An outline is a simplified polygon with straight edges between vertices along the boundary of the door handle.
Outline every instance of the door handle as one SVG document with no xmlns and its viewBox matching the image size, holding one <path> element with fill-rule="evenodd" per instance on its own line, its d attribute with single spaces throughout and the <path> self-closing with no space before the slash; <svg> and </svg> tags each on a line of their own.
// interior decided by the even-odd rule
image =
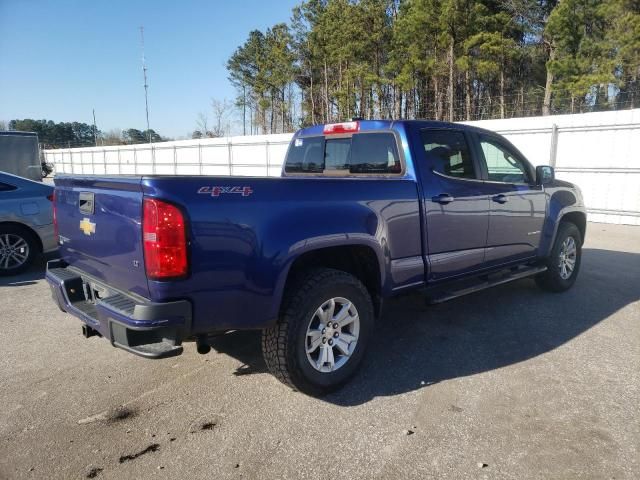
<svg viewBox="0 0 640 480">
<path fill-rule="evenodd" d="M 436 196 L 432 197 L 432 201 L 438 203 L 442 204 L 446 204 L 450 203 L 454 201 L 454 197 L 446 193 L 443 193 Z"/>
<path fill-rule="evenodd" d="M 493 197 L 492 198 L 493 201 L 498 203 L 503 204 L 507 202 L 508 201 L 508 197 L 507 196 L 503 194 L 500 194 Z"/>
</svg>

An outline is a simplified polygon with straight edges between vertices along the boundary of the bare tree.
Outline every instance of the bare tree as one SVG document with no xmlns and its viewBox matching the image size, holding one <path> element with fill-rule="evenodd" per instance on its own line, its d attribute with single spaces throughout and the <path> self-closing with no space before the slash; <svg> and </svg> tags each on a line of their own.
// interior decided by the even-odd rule
<svg viewBox="0 0 640 480">
<path fill-rule="evenodd" d="M 101 135 L 102 145 L 107 146 L 123 145 L 124 141 L 122 137 L 122 131 L 118 129 L 113 129 Z"/>
<path fill-rule="evenodd" d="M 233 103 L 225 99 L 221 101 L 217 99 L 212 99 L 211 102 L 214 118 L 214 124 L 212 131 L 213 137 L 221 137 L 229 134 L 228 128 L 224 127 L 228 125 L 227 121 L 233 109 Z"/>
<path fill-rule="evenodd" d="M 3 120 L 0 120 L 0 131 L 2 131 L 7 130 L 7 122 Z"/>
<path fill-rule="evenodd" d="M 200 133 L 200 136 L 196 138 L 212 137 L 214 136 L 209 129 L 208 124 L 208 116 L 203 112 L 199 112 L 196 122 L 197 127 L 196 131 Z"/>
</svg>

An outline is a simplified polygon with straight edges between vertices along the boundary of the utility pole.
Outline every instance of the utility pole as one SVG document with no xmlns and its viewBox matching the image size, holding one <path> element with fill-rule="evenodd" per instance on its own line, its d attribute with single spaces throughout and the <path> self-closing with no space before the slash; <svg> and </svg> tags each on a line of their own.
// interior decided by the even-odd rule
<svg viewBox="0 0 640 480">
<path fill-rule="evenodd" d="M 97 143 L 97 130 L 95 114 L 95 109 L 93 109 L 93 118 L 94 142 L 96 147 L 98 146 Z"/>
<path fill-rule="evenodd" d="M 140 28 L 141 39 L 142 59 L 142 65 L 144 81 L 145 98 L 146 120 L 148 140 L 150 144 L 152 142 L 150 129 L 149 122 L 149 116 L 148 93 L 147 70 L 144 51 L 144 28 L 142 25 Z"/>
</svg>

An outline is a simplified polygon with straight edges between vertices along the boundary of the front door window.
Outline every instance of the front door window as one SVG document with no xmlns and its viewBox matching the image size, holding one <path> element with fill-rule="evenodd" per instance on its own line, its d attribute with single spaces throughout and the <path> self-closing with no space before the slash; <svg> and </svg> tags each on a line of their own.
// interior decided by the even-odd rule
<svg viewBox="0 0 640 480">
<path fill-rule="evenodd" d="M 528 183 L 530 180 L 527 165 L 513 153 L 503 146 L 489 138 L 482 138 L 480 143 L 487 167 L 488 180 L 492 181 L 508 183 Z"/>
</svg>

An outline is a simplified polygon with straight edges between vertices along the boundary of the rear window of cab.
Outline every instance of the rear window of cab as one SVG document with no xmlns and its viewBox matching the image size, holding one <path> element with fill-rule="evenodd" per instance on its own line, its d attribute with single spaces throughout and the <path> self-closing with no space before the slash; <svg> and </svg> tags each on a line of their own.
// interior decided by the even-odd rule
<svg viewBox="0 0 640 480">
<path fill-rule="evenodd" d="M 344 137 L 328 137 L 322 136 L 297 138 L 293 140 L 289 148 L 284 171 L 288 174 L 322 174 L 338 176 L 342 175 L 375 174 L 401 174 L 402 168 L 395 137 L 392 133 L 379 133 L 358 133 Z"/>
</svg>

